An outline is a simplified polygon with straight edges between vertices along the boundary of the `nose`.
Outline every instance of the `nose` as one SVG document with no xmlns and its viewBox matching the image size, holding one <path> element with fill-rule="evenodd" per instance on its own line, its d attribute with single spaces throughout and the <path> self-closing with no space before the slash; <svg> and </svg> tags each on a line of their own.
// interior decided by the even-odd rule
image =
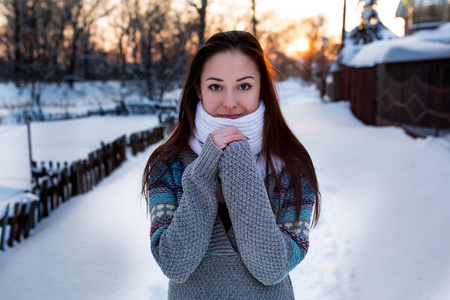
<svg viewBox="0 0 450 300">
<path fill-rule="evenodd" d="M 238 102 L 235 96 L 231 91 L 229 92 L 227 92 L 224 96 L 224 98 L 222 102 L 222 105 L 227 108 L 233 108 L 237 106 L 238 104 Z"/>
</svg>

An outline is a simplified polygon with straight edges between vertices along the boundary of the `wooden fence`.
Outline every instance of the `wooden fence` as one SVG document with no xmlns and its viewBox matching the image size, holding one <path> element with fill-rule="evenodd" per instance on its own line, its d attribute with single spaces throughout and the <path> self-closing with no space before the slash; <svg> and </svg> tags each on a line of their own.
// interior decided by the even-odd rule
<svg viewBox="0 0 450 300">
<path fill-rule="evenodd" d="M 344 81 L 347 85 L 344 89 L 344 94 L 351 102 L 351 109 L 355 116 L 366 124 L 371 125 L 375 125 L 376 103 L 375 101 L 376 97 L 376 85 L 377 81 L 375 70 L 375 68 L 346 68 L 344 75 Z"/>
<path fill-rule="evenodd" d="M 437 60 L 381 64 L 368 68 L 361 68 L 345 67 L 342 75 L 343 81 L 342 93 L 344 99 L 350 100 L 352 111 L 357 118 L 369 125 L 395 125 L 400 126 L 413 136 L 422 136 L 421 132 L 426 132 L 430 135 L 445 137 L 450 131 L 450 80 L 450 59 Z"/>
<path fill-rule="evenodd" d="M 450 129 L 450 59 L 443 60 L 425 61 L 380 65 L 377 68 L 378 83 L 376 92 L 377 98 L 377 124 L 383 125 L 398 124 L 434 129 L 434 136 L 440 136 L 440 131 Z"/>
<path fill-rule="evenodd" d="M 164 134 L 164 127 L 160 126 L 153 129 L 131 134 L 128 140 L 123 136 L 108 144 L 102 144 L 101 148 L 89 153 L 87 158 L 70 164 L 66 163 L 62 166 L 58 162 L 55 167 L 51 161 L 46 167 L 44 162 L 38 167 L 34 161 L 33 174 L 34 186 L 32 192 L 38 200 L 29 201 L 25 203 L 17 202 L 11 205 L 7 205 L 6 210 L 0 218 L 0 250 L 6 250 L 6 245 L 10 247 L 28 237 L 32 228 L 39 222 L 62 204 L 77 195 L 83 194 L 89 191 L 117 169 L 126 159 L 127 146 L 133 155 L 143 151 L 150 145 L 162 139 Z"/>
</svg>

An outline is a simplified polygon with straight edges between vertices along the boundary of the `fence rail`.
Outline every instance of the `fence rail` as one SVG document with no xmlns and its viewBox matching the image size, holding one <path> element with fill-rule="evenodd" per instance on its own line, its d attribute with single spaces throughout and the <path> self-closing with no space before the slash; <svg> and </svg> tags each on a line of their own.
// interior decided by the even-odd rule
<svg viewBox="0 0 450 300">
<path fill-rule="evenodd" d="M 53 162 L 49 162 L 47 167 L 43 161 L 39 167 L 33 161 L 33 188 L 31 192 L 36 196 L 31 201 L 8 204 L 5 211 L 0 217 L 0 250 L 5 250 L 6 246 L 11 247 L 28 237 L 32 228 L 44 218 L 48 217 L 51 213 L 63 203 L 75 196 L 83 194 L 89 191 L 117 169 L 126 159 L 127 147 L 134 156 L 152 144 L 164 138 L 164 129 L 168 124 L 164 125 L 151 129 L 131 134 L 129 138 L 123 136 L 108 144 L 102 144 L 101 148 L 89 153 L 86 159 L 76 161 L 70 164 L 66 163 L 62 166 L 59 162 L 54 166 Z M 165 122 L 173 125 L 173 120 L 169 118 Z"/>
</svg>

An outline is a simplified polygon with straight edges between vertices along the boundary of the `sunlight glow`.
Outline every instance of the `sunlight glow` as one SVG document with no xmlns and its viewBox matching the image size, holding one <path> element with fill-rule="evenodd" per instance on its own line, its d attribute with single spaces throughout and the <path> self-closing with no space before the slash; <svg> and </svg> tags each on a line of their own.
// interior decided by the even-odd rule
<svg viewBox="0 0 450 300">
<path fill-rule="evenodd" d="M 308 50 L 309 48 L 309 44 L 308 40 L 304 39 L 300 39 L 296 41 L 295 41 L 294 45 L 295 45 L 296 50 L 300 52 L 304 52 Z"/>
<path fill-rule="evenodd" d="M 274 1 L 272 0 L 257 0 L 257 8 L 260 13 L 272 10 L 289 19 L 297 20 L 322 14 L 328 19 L 326 34 L 329 37 L 333 36 L 340 37 L 342 28 L 342 18 L 343 0 L 303 1 L 281 0 Z M 398 21 L 395 15 L 398 5 L 401 0 L 377 0 L 378 5 L 377 9 L 381 21 L 390 29 L 400 36 L 404 36 L 404 23 Z M 346 30 L 350 31 L 354 28 L 359 25 L 361 13 L 357 8 L 360 0 L 347 0 L 346 21 Z"/>
<path fill-rule="evenodd" d="M 310 45 L 309 46 L 309 41 L 306 39 L 302 38 L 295 41 L 291 44 L 287 46 L 286 51 L 286 53 L 289 57 L 297 59 L 301 56 L 301 54 L 309 49 Z"/>
</svg>

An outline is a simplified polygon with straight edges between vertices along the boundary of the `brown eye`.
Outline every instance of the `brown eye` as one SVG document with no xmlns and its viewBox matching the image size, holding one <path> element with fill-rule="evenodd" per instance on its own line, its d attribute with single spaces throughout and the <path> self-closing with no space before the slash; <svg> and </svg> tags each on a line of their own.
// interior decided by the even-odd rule
<svg viewBox="0 0 450 300">
<path fill-rule="evenodd" d="M 210 84 L 212 85 L 208 86 L 209 89 L 214 91 L 218 91 L 222 89 L 222 87 L 220 85 L 216 84 Z"/>
<path fill-rule="evenodd" d="M 253 86 L 247 83 L 244 83 L 240 85 L 239 88 L 239 89 L 244 91 L 248 90 Z"/>
</svg>

